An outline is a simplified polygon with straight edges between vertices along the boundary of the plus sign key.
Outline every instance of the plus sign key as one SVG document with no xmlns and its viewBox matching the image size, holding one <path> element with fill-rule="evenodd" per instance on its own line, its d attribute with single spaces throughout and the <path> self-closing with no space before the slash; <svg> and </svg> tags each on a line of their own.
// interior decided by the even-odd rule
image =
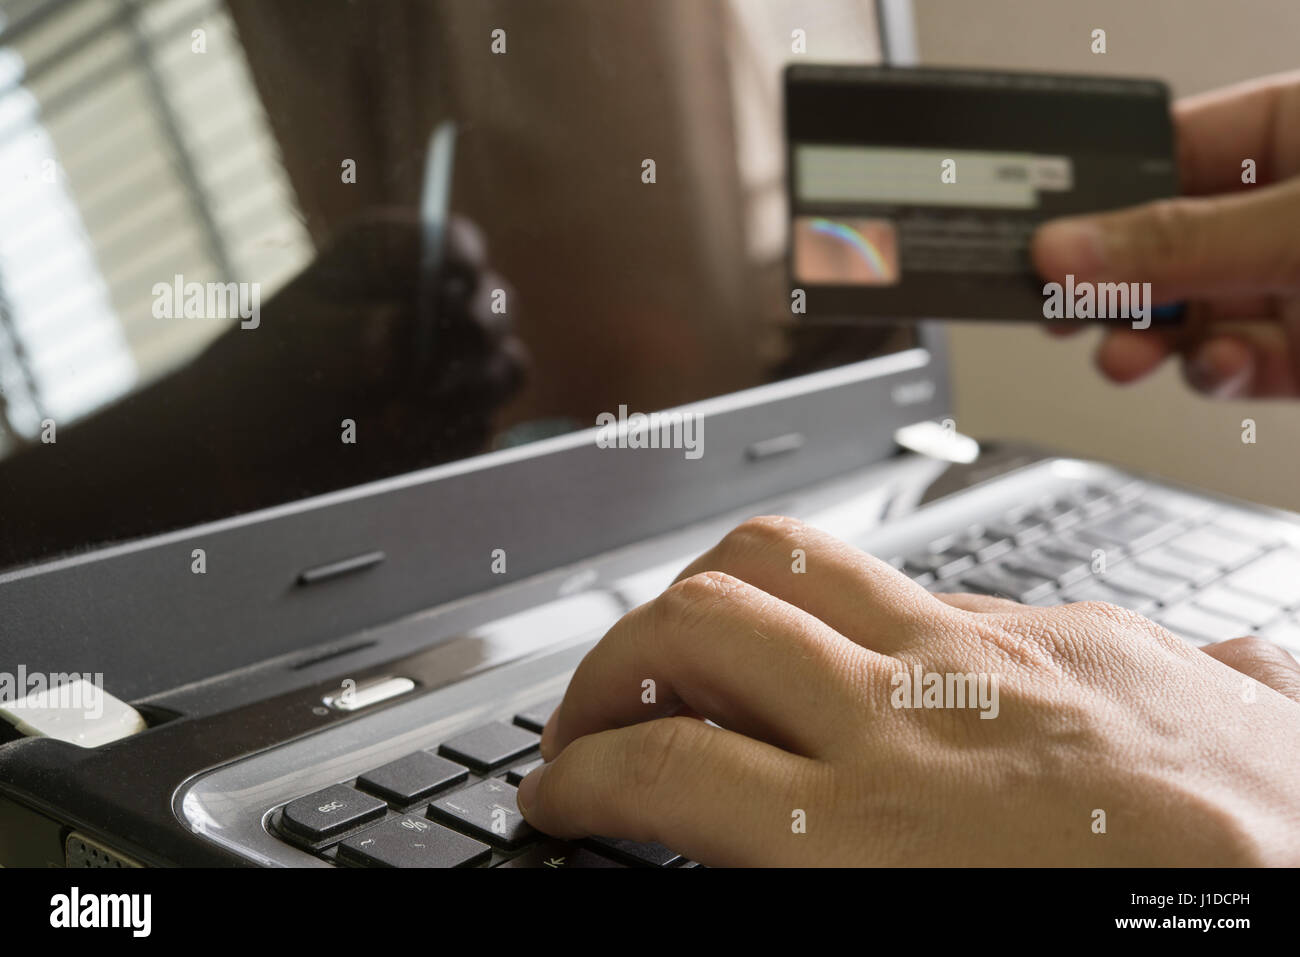
<svg viewBox="0 0 1300 957">
<path fill-rule="evenodd" d="M 505 848 L 516 847 L 533 836 L 535 831 L 522 817 L 516 805 L 516 788 L 502 780 L 489 779 L 439 799 L 430 806 L 430 815 L 486 841 Z"/>
</svg>

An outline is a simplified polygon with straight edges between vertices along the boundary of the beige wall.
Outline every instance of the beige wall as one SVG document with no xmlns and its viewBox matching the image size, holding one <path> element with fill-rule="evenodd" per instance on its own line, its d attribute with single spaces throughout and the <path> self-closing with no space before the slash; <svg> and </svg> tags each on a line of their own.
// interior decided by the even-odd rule
<svg viewBox="0 0 1300 957">
<path fill-rule="evenodd" d="M 1123 388 L 1110 383 L 1094 370 L 1091 359 L 1098 332 L 1058 342 L 1032 326 L 950 324 L 959 428 L 977 436 L 1027 439 L 1086 456 L 1106 459 L 1253 500 L 1300 510 L 1300 401 L 1206 400 L 1189 391 L 1172 362 L 1145 382 Z M 915 0 L 921 63 L 1157 76 L 1167 81 L 1176 95 L 1191 94 L 1250 77 L 1300 67 L 1300 2 L 1294 0 L 921 0 Z M 1092 29 L 1106 29 L 1108 53 L 1094 56 L 1088 48 Z M 1257 445 L 1241 443 L 1241 421 L 1248 416 L 1258 423 Z"/>
</svg>

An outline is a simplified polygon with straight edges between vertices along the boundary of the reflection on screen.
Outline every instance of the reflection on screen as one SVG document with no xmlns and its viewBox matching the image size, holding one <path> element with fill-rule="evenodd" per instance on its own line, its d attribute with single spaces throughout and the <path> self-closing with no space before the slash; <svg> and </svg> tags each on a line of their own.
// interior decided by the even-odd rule
<svg viewBox="0 0 1300 957">
<path fill-rule="evenodd" d="M 731 104 L 746 133 L 708 120 L 697 75 L 677 77 L 677 46 L 687 37 L 736 54 L 782 19 L 735 0 L 736 18 L 609 4 L 519 5 L 515 30 L 548 36 L 546 44 L 511 43 L 507 57 L 470 43 L 498 26 L 481 4 L 407 0 L 365 5 L 336 0 L 0 0 L 0 396 L 0 567 L 203 522 L 584 428 L 620 405 L 649 412 L 911 346 L 906 329 L 820 329 L 791 322 L 784 251 L 762 240 L 784 150 L 774 96 L 782 63 L 754 46 L 745 84 L 712 72 L 713 104 Z M 429 131 L 449 117 L 459 125 L 446 261 L 437 276 L 422 276 L 420 198 Z M 887 281 L 897 263 L 887 222 L 811 227 L 825 269 L 857 270 L 870 281 Z M 833 0 L 813 14 L 848 57 L 872 58 L 870 17 L 855 0 Z M 641 156 L 652 148 L 659 181 L 643 181 Z M 662 34 L 647 40 L 644 18 L 662 18 Z"/>
</svg>

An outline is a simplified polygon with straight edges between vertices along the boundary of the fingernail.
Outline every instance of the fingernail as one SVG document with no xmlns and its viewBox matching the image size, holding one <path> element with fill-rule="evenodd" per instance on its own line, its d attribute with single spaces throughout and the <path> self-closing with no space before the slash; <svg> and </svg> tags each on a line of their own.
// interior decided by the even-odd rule
<svg viewBox="0 0 1300 957">
<path fill-rule="evenodd" d="M 529 773 L 520 783 L 516 795 L 516 802 L 521 814 L 527 817 L 542 776 L 550 764 L 542 764 Z"/>
<path fill-rule="evenodd" d="M 540 748 L 543 759 L 549 761 L 553 755 L 554 738 L 556 733 L 555 728 L 558 710 L 551 714 L 544 726 L 540 741 Z"/>
<path fill-rule="evenodd" d="M 1048 260 L 1056 272 L 1062 275 L 1071 273 L 1077 277 L 1098 275 L 1104 272 L 1107 264 L 1107 254 L 1105 238 L 1101 230 L 1094 221 L 1086 218 L 1069 218 L 1047 223 L 1039 230 L 1036 240 L 1040 256 Z"/>
<path fill-rule="evenodd" d="M 1249 365 L 1233 370 L 1224 369 L 1221 365 L 1215 362 L 1204 351 L 1192 359 L 1187 365 L 1186 376 L 1188 383 L 1197 391 L 1216 398 L 1231 398 L 1236 396 L 1244 389 L 1250 378 L 1252 370 Z"/>
</svg>

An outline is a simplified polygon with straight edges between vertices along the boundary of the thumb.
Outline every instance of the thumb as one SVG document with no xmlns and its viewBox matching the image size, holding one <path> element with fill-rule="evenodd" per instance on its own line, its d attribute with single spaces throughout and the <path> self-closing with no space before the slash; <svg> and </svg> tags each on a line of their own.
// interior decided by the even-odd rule
<svg viewBox="0 0 1300 957">
<path fill-rule="evenodd" d="M 1300 177 L 1270 187 L 1219 196 L 1161 200 L 1104 214 L 1063 218 L 1044 224 L 1035 235 L 1032 252 L 1036 268 L 1044 278 L 1059 280 L 1072 273 L 1078 281 L 1152 282 L 1152 297 L 1156 303 L 1189 297 L 1296 291 L 1300 286 L 1300 181 Z"/>
</svg>

